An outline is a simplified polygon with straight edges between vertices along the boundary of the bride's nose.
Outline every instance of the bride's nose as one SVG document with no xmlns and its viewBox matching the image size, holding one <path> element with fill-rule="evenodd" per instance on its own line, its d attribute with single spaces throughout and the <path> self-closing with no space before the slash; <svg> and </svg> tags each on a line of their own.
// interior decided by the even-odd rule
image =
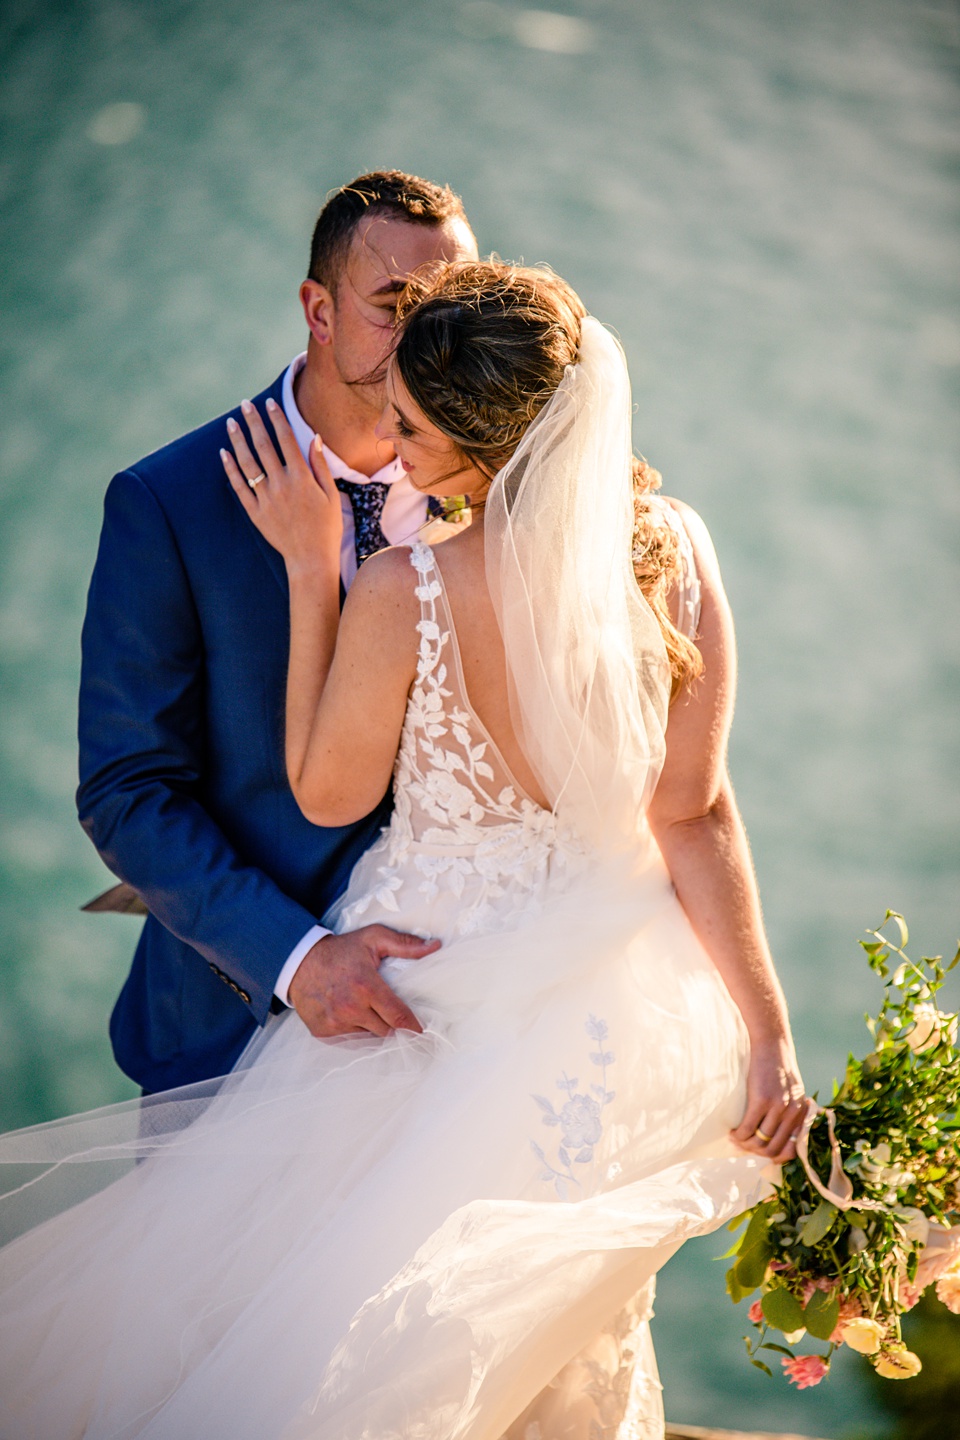
<svg viewBox="0 0 960 1440">
<path fill-rule="evenodd" d="M 377 438 L 381 440 L 391 439 L 390 408 L 389 402 L 384 408 L 374 428 L 374 433 Z"/>
</svg>

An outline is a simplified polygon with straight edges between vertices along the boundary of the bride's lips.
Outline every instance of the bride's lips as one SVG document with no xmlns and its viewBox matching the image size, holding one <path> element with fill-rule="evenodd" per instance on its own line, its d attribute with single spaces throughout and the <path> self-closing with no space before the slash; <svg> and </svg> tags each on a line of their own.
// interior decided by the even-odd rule
<svg viewBox="0 0 960 1440">
<path fill-rule="evenodd" d="M 402 467 L 405 472 L 409 474 L 413 471 L 415 467 L 406 461 L 401 458 L 400 462 Z"/>
</svg>

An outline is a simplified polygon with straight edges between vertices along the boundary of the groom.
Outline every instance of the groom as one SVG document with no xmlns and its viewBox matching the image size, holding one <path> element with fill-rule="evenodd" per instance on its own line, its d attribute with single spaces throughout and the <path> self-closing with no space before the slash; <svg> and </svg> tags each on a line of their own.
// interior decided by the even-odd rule
<svg viewBox="0 0 960 1440">
<path fill-rule="evenodd" d="M 355 825 L 329 829 L 312 826 L 299 812 L 285 778 L 282 731 L 288 640 L 287 588 L 283 561 L 251 524 L 226 480 L 218 452 L 227 443 L 226 414 L 131 466 L 111 481 L 84 627 L 79 726 L 81 823 L 109 867 L 140 896 L 150 912 L 109 1028 L 118 1065 L 149 1092 L 224 1074 L 271 1012 L 292 1005 L 315 1036 L 419 1026 L 414 1016 L 377 973 L 386 955 L 420 958 L 434 946 L 376 925 L 337 937 L 316 923 L 344 888 L 354 863 L 389 817 L 388 801 Z M 426 502 L 373 432 L 383 402 L 382 376 L 399 294 L 412 271 L 433 261 L 477 258 L 476 242 L 458 196 L 423 179 L 393 171 L 366 174 L 333 194 L 318 217 L 300 299 L 309 333 L 307 349 L 254 401 L 262 416 L 267 397 L 281 403 L 304 452 L 318 432 L 343 505 L 342 582 L 348 587 L 360 562 L 376 549 L 411 538 L 426 518 Z"/>
</svg>

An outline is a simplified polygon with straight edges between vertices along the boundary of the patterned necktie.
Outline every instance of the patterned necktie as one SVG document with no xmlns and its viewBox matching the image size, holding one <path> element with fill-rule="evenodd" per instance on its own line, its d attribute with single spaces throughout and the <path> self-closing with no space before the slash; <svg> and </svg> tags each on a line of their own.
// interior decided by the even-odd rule
<svg viewBox="0 0 960 1440">
<path fill-rule="evenodd" d="M 338 477 L 335 481 L 338 490 L 347 495 L 353 511 L 354 521 L 354 539 L 356 558 L 358 568 L 369 556 L 390 545 L 381 527 L 381 519 L 386 497 L 390 487 L 389 483 L 372 480 L 363 484 Z M 427 496 L 427 509 L 431 518 L 437 518 L 443 514 L 442 503 L 433 496 Z"/>
<path fill-rule="evenodd" d="M 347 495 L 353 511 L 354 521 L 354 539 L 356 558 L 358 568 L 371 555 L 390 545 L 381 528 L 381 519 L 386 497 L 390 487 L 388 483 L 371 480 L 365 483 L 359 483 L 338 477 L 335 482 L 338 490 Z"/>
</svg>

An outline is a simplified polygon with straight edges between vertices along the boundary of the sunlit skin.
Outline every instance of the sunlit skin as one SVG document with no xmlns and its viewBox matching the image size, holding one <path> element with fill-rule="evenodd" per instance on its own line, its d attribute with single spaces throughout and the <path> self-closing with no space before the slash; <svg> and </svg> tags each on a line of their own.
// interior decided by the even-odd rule
<svg viewBox="0 0 960 1440">
<path fill-rule="evenodd" d="M 400 460 L 412 486 L 423 493 L 442 498 L 466 496 L 474 512 L 483 505 L 492 478 L 473 464 L 464 464 L 463 457 L 449 437 L 427 418 L 409 393 L 395 362 L 391 360 L 386 373 L 386 403 L 375 428 L 378 440 L 391 447 Z"/>
<path fill-rule="evenodd" d="M 372 475 L 393 458 L 392 447 L 374 436 L 374 424 L 384 405 L 383 367 L 395 340 L 394 326 L 399 296 L 414 271 L 442 262 L 477 259 L 477 243 L 468 225 L 459 218 L 435 227 L 375 214 L 358 225 L 335 293 L 314 280 L 305 280 L 300 289 L 300 299 L 309 333 L 306 364 L 295 382 L 295 400 L 304 419 L 348 466 L 362 474 Z"/>
</svg>

